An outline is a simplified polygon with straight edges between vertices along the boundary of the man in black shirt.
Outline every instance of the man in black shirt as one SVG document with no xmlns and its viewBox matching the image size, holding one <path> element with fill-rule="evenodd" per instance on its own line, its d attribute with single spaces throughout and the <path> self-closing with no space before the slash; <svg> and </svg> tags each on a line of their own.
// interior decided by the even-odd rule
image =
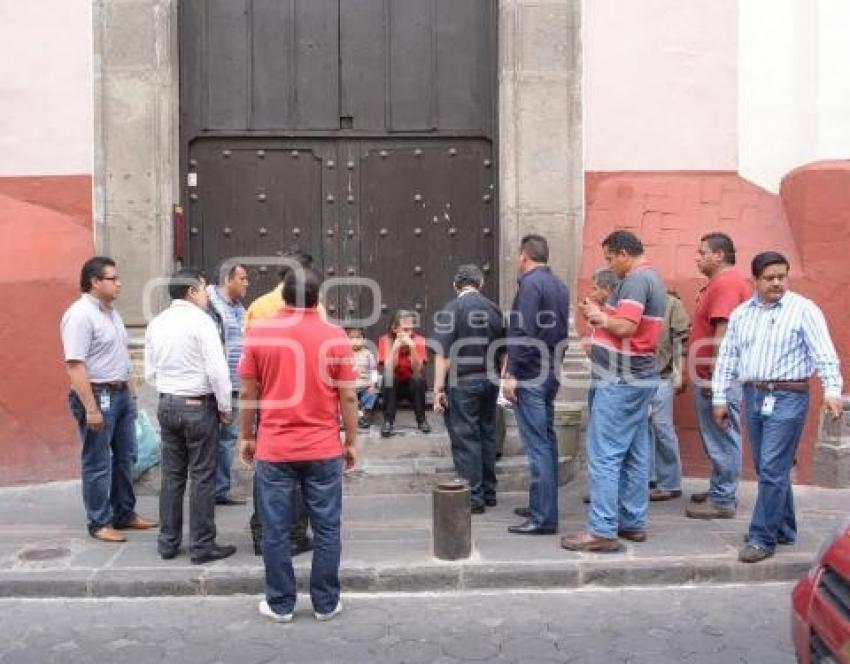
<svg viewBox="0 0 850 664">
<path fill-rule="evenodd" d="M 453 460 L 457 474 L 470 483 L 472 512 L 476 514 L 483 513 L 486 506 L 496 506 L 495 447 L 495 419 L 501 358 L 493 344 L 506 336 L 502 313 L 496 305 L 480 293 L 484 278 L 478 267 L 470 264 L 460 266 L 453 281 L 457 297 L 445 305 L 435 318 L 435 339 L 439 346 L 436 354 L 434 411 L 445 414 L 446 425 L 450 436 Z"/>
</svg>

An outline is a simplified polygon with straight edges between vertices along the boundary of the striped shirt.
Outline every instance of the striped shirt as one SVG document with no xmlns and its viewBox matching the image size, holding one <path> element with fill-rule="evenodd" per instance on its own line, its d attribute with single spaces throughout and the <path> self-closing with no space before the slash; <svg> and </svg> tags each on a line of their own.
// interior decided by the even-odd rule
<svg viewBox="0 0 850 664">
<path fill-rule="evenodd" d="M 764 307 L 757 294 L 734 310 L 718 354 L 712 385 L 714 405 L 725 405 L 727 389 L 733 381 L 744 382 L 769 382 L 796 381 L 808 379 L 816 369 L 821 379 L 826 396 L 840 397 L 842 388 L 839 358 L 830 337 L 825 318 L 819 308 L 811 300 L 789 291 L 778 302 Z"/>
<path fill-rule="evenodd" d="M 595 328 L 591 337 L 591 361 L 596 375 L 612 374 L 624 378 L 628 377 L 640 379 L 651 378 L 657 374 L 656 354 L 659 341 L 664 328 L 667 299 L 667 289 L 659 274 L 647 265 L 641 265 L 628 273 L 617 285 L 605 305 L 604 310 L 609 317 L 624 318 L 637 326 L 632 336 L 620 338 L 604 328 Z"/>
<path fill-rule="evenodd" d="M 238 368 L 243 346 L 243 332 L 245 324 L 245 307 L 239 302 L 228 299 L 217 286 L 211 285 L 207 287 L 210 303 L 220 317 L 224 327 L 224 348 L 230 374 L 232 387 L 234 392 L 239 390 L 241 384 L 238 372 Z"/>
</svg>

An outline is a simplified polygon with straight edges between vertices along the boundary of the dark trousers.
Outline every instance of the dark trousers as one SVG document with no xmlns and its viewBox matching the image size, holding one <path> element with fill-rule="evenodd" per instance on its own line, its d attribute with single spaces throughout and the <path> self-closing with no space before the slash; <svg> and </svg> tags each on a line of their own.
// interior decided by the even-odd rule
<svg viewBox="0 0 850 664">
<path fill-rule="evenodd" d="M 216 532 L 215 519 L 215 497 L 218 438 L 218 414 L 215 397 L 191 398 L 161 394 L 158 409 L 158 419 L 160 424 L 162 443 L 159 552 L 167 554 L 176 551 L 182 540 L 183 502 L 187 479 L 191 480 L 189 507 L 190 537 L 190 555 L 197 556 L 204 554 L 215 544 Z"/>
<path fill-rule="evenodd" d="M 423 375 L 415 375 L 406 381 L 401 381 L 395 376 L 385 377 L 383 392 L 384 421 L 394 423 L 399 401 L 406 398 L 411 402 L 416 418 L 417 423 L 422 423 L 426 421 L 425 411 L 427 383 Z"/>
<path fill-rule="evenodd" d="M 309 587 L 314 611 L 327 614 L 337 606 L 340 594 L 339 568 L 341 552 L 342 458 L 324 460 L 282 463 L 257 462 L 255 475 L 259 486 L 259 505 L 264 525 L 263 542 L 267 602 L 275 613 L 284 614 L 292 612 L 296 598 L 296 583 L 291 557 L 291 529 L 294 518 L 292 511 L 294 487 L 300 487 L 306 502 L 314 532 L 315 546 L 312 561 Z"/>
<path fill-rule="evenodd" d="M 293 499 L 292 511 L 294 519 L 290 532 L 293 547 L 297 547 L 307 541 L 308 515 L 300 485 L 296 485 L 293 490 L 292 501 Z M 253 480 L 253 493 L 254 511 L 251 516 L 249 523 L 256 555 L 262 555 L 263 529 L 260 506 L 259 488 L 256 471 Z"/>
<path fill-rule="evenodd" d="M 133 519 L 136 502 L 132 477 L 132 467 L 136 458 L 136 441 L 135 430 L 136 406 L 128 390 L 110 390 L 104 387 L 94 387 L 94 398 L 101 406 L 105 427 L 103 431 L 97 432 L 88 429 L 85 408 L 75 392 L 69 393 L 69 405 L 78 427 L 82 441 L 81 460 L 83 500 L 86 512 L 88 529 L 91 534 L 105 526 L 121 527 Z"/>
<path fill-rule="evenodd" d="M 451 443 L 452 456 L 457 474 L 470 483 L 471 503 L 473 507 L 483 506 L 486 499 L 495 499 L 496 489 L 495 458 L 496 454 L 496 415 L 498 387 L 485 377 L 477 378 L 459 379 L 456 385 L 447 389 L 448 407 L 444 416 Z"/>
</svg>

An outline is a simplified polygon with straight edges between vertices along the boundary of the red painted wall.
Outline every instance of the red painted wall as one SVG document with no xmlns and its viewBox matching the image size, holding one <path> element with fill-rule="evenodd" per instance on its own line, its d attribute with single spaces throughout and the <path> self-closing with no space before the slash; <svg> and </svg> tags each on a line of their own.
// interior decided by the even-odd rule
<svg viewBox="0 0 850 664">
<path fill-rule="evenodd" d="M 630 229 L 643 239 L 649 259 L 661 272 L 669 287 L 678 291 L 692 314 L 696 293 L 704 282 L 693 261 L 700 236 L 711 231 L 726 231 L 736 243 L 739 269 L 749 277 L 749 263 L 754 254 L 770 249 L 785 253 L 792 265 L 792 288 L 816 301 L 824 309 L 844 367 L 850 352 L 850 328 L 847 324 L 850 313 L 850 211 L 850 162 L 823 162 L 799 168 L 785 177 L 779 197 L 730 172 L 592 172 L 586 174 L 586 211 L 579 293 L 586 293 L 593 270 L 603 265 L 600 241 L 611 231 L 620 228 Z M 676 417 L 686 475 L 706 475 L 710 468 L 699 441 L 690 393 L 676 399 Z M 806 482 L 810 477 L 812 449 L 817 427 L 819 403 L 816 398 L 808 423 L 800 459 L 799 478 Z"/>
<path fill-rule="evenodd" d="M 78 293 L 78 274 L 82 263 L 93 254 L 92 211 L 92 184 L 90 176 L 57 176 L 48 177 L 0 178 L 0 300 L 4 303 L 0 312 L 0 364 L 4 369 L 4 377 L 0 384 L 0 485 L 6 485 L 69 478 L 79 476 L 79 442 L 67 405 L 67 386 L 58 331 L 61 315 Z"/>
</svg>

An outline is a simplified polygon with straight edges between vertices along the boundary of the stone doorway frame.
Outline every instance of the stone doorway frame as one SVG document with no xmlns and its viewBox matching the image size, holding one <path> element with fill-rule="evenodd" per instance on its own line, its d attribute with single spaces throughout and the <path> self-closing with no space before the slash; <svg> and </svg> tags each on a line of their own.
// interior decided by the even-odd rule
<svg viewBox="0 0 850 664">
<path fill-rule="evenodd" d="M 96 250 L 116 257 L 125 276 L 125 294 L 120 307 L 129 326 L 144 326 L 144 284 L 171 271 L 173 242 L 172 221 L 173 205 L 179 202 L 179 87 L 178 0 L 93 0 L 94 96 L 95 135 L 94 156 L 94 221 Z M 574 288 L 577 281 L 582 242 L 584 199 L 582 108 L 582 0 L 498 0 L 498 108 L 500 263 L 500 302 L 507 308 L 515 290 L 515 257 L 520 237 L 529 232 L 541 233 L 550 240 L 552 268 Z"/>
</svg>

